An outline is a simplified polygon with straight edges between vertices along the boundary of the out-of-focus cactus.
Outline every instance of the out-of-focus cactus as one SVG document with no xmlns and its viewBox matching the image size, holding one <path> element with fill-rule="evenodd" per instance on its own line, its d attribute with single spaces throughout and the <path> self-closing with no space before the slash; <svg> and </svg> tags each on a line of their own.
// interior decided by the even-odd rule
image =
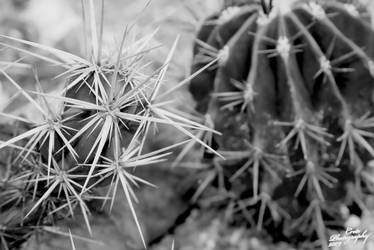
<svg viewBox="0 0 374 250">
<path fill-rule="evenodd" d="M 269 232 L 275 240 L 286 240 L 301 248 L 328 248 L 328 238 L 333 229 L 343 229 L 344 222 L 351 212 L 359 214 L 366 209 L 365 200 L 374 190 L 374 180 L 367 163 L 374 157 L 373 139 L 374 135 L 374 46 L 374 34 L 361 7 L 335 1 L 275 1 L 245 1 L 227 8 L 204 22 L 198 34 L 194 49 L 193 73 L 203 67 L 209 68 L 190 83 L 190 91 L 197 102 L 197 110 L 213 121 L 214 128 L 223 135 L 213 137 L 219 152 L 225 156 L 225 161 L 214 158 L 211 162 L 213 172 L 219 165 L 223 185 L 219 187 L 224 190 L 222 198 L 232 200 L 235 222 L 243 222 L 242 218 L 247 218 L 248 223 L 260 231 Z M 210 193 L 204 196 L 208 201 Z M 218 183 L 211 178 L 210 183 Z"/>
</svg>

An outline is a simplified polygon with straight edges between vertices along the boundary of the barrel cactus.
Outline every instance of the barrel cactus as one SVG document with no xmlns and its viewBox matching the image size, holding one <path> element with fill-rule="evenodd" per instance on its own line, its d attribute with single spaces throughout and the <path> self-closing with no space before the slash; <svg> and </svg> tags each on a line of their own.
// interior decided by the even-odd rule
<svg viewBox="0 0 374 250">
<path fill-rule="evenodd" d="M 208 175 L 198 190 L 201 199 L 210 200 L 212 192 L 201 192 L 210 186 L 219 192 L 221 198 L 220 207 L 228 203 L 233 216 L 233 223 L 250 225 L 257 230 L 271 235 L 274 241 L 286 241 L 301 249 L 327 249 L 331 232 L 343 230 L 346 219 L 352 214 L 360 216 L 363 211 L 367 211 L 367 199 L 374 191 L 372 169 L 374 126 L 373 110 L 374 106 L 374 49 L 373 45 L 374 33 L 370 26 L 365 9 L 350 3 L 335 1 L 241 1 L 206 19 L 198 32 L 194 48 L 193 73 L 205 67 L 204 72 L 191 81 L 189 89 L 197 103 L 196 108 L 222 136 L 213 136 L 212 145 L 226 160 L 205 152 L 205 162 L 216 175 Z"/>
</svg>

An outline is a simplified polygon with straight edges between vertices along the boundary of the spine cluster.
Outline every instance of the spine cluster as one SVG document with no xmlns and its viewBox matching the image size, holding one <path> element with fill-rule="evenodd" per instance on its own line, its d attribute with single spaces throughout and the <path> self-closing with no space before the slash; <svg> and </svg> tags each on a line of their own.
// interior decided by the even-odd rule
<svg viewBox="0 0 374 250">
<path fill-rule="evenodd" d="M 137 200 L 134 189 L 142 184 L 153 186 L 151 183 L 136 176 L 134 172 L 136 168 L 164 162 L 174 148 L 193 141 L 209 148 L 207 144 L 195 136 L 191 131 L 211 131 L 211 129 L 199 123 L 198 119 L 174 108 L 171 102 L 170 93 L 187 83 L 189 79 L 184 80 L 168 91 L 164 85 L 166 74 L 178 42 L 177 38 L 161 67 L 153 70 L 148 58 L 153 49 L 155 32 L 141 38 L 125 29 L 119 45 L 114 54 L 106 55 L 102 48 L 103 32 L 103 11 L 101 11 L 101 21 L 97 21 L 94 0 L 83 0 L 84 42 L 85 56 L 80 56 L 33 42 L 0 35 L 0 47 L 17 51 L 23 56 L 15 62 L 8 62 L 5 67 L 0 68 L 0 73 L 6 85 L 16 90 L 16 97 L 26 101 L 31 114 L 26 113 L 19 115 L 9 112 L 0 112 L 1 116 L 11 122 L 9 126 L 1 127 L 0 150 L 0 249 L 18 249 L 33 233 L 42 231 L 59 232 L 54 226 L 58 219 L 70 218 L 78 214 L 83 217 L 88 231 L 92 235 L 90 220 L 91 203 L 95 200 L 100 201 L 111 210 L 119 190 L 124 193 L 142 242 L 145 248 L 147 239 L 137 218 L 134 204 Z M 29 65 L 23 61 L 25 57 L 32 58 L 37 61 L 44 61 L 62 69 L 61 74 L 56 77 L 64 83 L 63 87 L 54 86 L 54 93 L 47 93 L 38 79 L 37 65 Z M 157 133 L 159 125 L 173 127 L 189 139 L 151 151 L 146 146 L 146 141 Z M 31 75 L 35 75 L 35 89 L 26 89 L 6 70 L 18 66 L 30 68 Z"/>
</svg>

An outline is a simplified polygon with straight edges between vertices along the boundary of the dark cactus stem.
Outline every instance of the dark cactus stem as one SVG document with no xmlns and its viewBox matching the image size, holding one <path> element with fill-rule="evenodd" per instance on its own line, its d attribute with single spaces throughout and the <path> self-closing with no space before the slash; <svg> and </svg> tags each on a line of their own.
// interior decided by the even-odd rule
<svg viewBox="0 0 374 250">
<path fill-rule="evenodd" d="M 266 0 L 261 0 L 261 4 L 263 12 L 267 15 L 268 15 L 273 7 L 273 1 L 271 0 L 269 0 L 269 3 L 266 3 Z"/>
<path fill-rule="evenodd" d="M 374 32 L 367 22 L 366 11 L 360 7 L 336 1 L 272 1 L 261 0 L 259 5 L 252 2 L 232 6 L 210 18 L 200 29 L 194 51 L 193 72 L 209 64 L 209 69 L 190 82 L 190 90 L 197 103 L 197 110 L 212 117 L 215 129 L 223 134 L 214 138 L 227 161 L 212 159 L 212 165 L 219 163 L 223 168 L 224 177 L 232 181 L 228 187 L 230 204 L 234 204 L 234 221 L 240 221 L 244 218 L 258 230 L 275 235 L 273 240 L 286 239 L 297 247 L 316 246 L 327 250 L 329 236 L 336 230 L 342 230 L 349 213 L 345 212 L 351 208 L 351 214 L 360 214 L 365 208 L 365 198 L 374 192 L 372 181 L 367 177 L 370 170 L 368 163 L 374 156 L 373 140 L 374 136 L 374 78 Z"/>
</svg>

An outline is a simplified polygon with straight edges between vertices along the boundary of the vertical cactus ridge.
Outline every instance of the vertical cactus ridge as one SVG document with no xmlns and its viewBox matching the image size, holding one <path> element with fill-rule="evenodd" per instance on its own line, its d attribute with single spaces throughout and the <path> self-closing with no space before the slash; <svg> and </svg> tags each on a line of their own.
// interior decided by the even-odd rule
<svg viewBox="0 0 374 250">
<path fill-rule="evenodd" d="M 199 32 L 194 50 L 195 59 L 192 68 L 193 73 L 221 55 L 220 62 L 210 68 L 191 81 L 190 91 L 197 102 L 197 110 L 211 117 L 216 130 L 223 136 L 214 136 L 218 149 L 227 159 L 221 162 L 226 179 L 232 186 L 243 185 L 236 191 L 232 191 L 235 195 L 234 202 L 238 207 L 238 211 L 243 211 L 243 200 L 250 200 L 247 210 L 254 210 L 253 216 L 258 218 L 257 229 L 266 231 L 283 221 L 282 235 L 289 239 L 295 236 L 327 250 L 330 219 L 339 225 L 345 224 L 338 206 L 358 204 L 364 210 L 363 201 L 371 185 L 366 171 L 368 162 L 373 156 L 373 73 L 373 51 L 372 42 L 374 34 L 365 17 L 365 11 L 353 5 L 336 1 L 287 1 L 271 1 L 268 6 L 264 0 L 259 4 L 252 1 L 243 2 L 208 19 Z M 281 220 L 270 219 L 266 224 L 263 220 L 264 214 L 273 210 L 283 211 Z M 202 57 L 206 58 L 206 48 L 216 52 L 210 60 L 197 60 Z M 352 189 L 360 193 L 360 198 L 353 200 Z M 225 56 L 217 52 L 226 50 Z M 249 217 L 243 213 L 237 216 Z"/>
</svg>

